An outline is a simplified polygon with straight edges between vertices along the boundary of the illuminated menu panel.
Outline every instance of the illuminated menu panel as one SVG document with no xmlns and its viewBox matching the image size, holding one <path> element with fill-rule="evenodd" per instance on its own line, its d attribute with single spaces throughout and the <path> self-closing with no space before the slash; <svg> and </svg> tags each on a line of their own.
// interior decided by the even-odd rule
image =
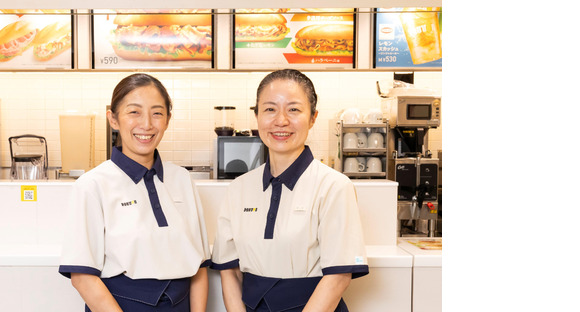
<svg viewBox="0 0 580 312">
<path fill-rule="evenodd" d="M 213 21 L 212 10 L 182 9 L 171 10 L 95 10 L 93 16 L 93 68 L 98 69 L 139 68 L 171 69 L 192 68 L 213 68 Z"/>
<path fill-rule="evenodd" d="M 302 69 L 353 68 L 355 45 L 355 8 L 313 8 L 305 9 L 241 9 L 235 10 L 234 21 L 234 67 L 238 69 L 269 69 L 285 67 Z"/>
<path fill-rule="evenodd" d="M 14 10 L 2 9 L 0 16 L 0 69 L 73 69 L 73 51 L 72 14 L 70 10 Z"/>
<path fill-rule="evenodd" d="M 377 10 L 375 22 L 374 63 L 376 68 L 442 68 L 442 46 L 441 41 L 442 21 L 440 8 L 381 8 Z"/>
</svg>

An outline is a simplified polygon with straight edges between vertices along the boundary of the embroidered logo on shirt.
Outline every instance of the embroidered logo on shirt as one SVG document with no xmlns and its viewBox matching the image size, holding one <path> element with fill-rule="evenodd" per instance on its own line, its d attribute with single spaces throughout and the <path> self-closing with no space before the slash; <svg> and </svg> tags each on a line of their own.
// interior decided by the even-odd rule
<svg viewBox="0 0 580 312">
<path fill-rule="evenodd" d="M 244 208 L 244 212 L 257 212 L 257 208 Z"/>
<path fill-rule="evenodd" d="M 355 264 L 364 264 L 364 258 L 360 256 L 355 256 Z"/>
<path fill-rule="evenodd" d="M 134 201 L 126 202 L 121 203 L 122 206 L 129 206 L 137 203 L 137 201 L 136 200 L 132 200 Z"/>
</svg>

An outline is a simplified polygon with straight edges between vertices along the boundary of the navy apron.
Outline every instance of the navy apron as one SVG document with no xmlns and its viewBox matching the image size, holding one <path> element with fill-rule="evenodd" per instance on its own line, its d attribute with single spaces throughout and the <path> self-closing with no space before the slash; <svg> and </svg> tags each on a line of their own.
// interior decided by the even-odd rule
<svg viewBox="0 0 580 312">
<path fill-rule="evenodd" d="M 117 276 L 109 278 L 102 278 L 102 280 L 121 308 L 125 312 L 190 312 L 190 301 L 189 297 L 190 287 L 190 278 L 186 278 L 170 280 L 142 279 L 131 279 L 122 274 Z M 85 304 L 85 312 L 91 311 Z"/>
<path fill-rule="evenodd" d="M 242 294 L 242 300 L 246 306 L 246 312 L 298 312 L 302 311 L 322 277 L 296 278 L 283 279 L 277 278 L 271 278 L 259 276 L 248 273 L 243 273 Z M 348 312 L 348 309 L 342 297 L 339 303 L 334 312 Z"/>
</svg>

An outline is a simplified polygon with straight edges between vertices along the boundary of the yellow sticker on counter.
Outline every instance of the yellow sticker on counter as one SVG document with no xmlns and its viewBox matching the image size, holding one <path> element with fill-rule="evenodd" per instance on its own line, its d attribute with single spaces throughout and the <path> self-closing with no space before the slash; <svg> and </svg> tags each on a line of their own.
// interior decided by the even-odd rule
<svg viewBox="0 0 580 312">
<path fill-rule="evenodd" d="M 25 202 L 28 201 L 37 201 L 37 186 L 35 185 L 21 185 L 21 201 Z"/>
</svg>

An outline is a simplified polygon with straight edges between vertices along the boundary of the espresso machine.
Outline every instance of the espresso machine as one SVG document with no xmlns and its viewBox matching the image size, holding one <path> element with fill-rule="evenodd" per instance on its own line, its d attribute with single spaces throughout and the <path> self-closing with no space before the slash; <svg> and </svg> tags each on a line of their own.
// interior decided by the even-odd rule
<svg viewBox="0 0 580 312">
<path fill-rule="evenodd" d="M 410 85 L 396 81 L 393 88 L 386 94 L 381 93 L 378 81 L 377 88 L 381 101 L 381 108 L 384 116 L 388 121 L 387 150 L 387 167 L 388 179 L 398 182 L 398 199 L 397 203 L 398 231 L 398 236 L 422 236 L 435 237 L 438 223 L 441 217 L 439 202 L 440 161 L 429 149 L 428 133 L 430 129 L 439 127 L 441 118 L 441 97 L 426 89 L 417 89 Z"/>
</svg>

